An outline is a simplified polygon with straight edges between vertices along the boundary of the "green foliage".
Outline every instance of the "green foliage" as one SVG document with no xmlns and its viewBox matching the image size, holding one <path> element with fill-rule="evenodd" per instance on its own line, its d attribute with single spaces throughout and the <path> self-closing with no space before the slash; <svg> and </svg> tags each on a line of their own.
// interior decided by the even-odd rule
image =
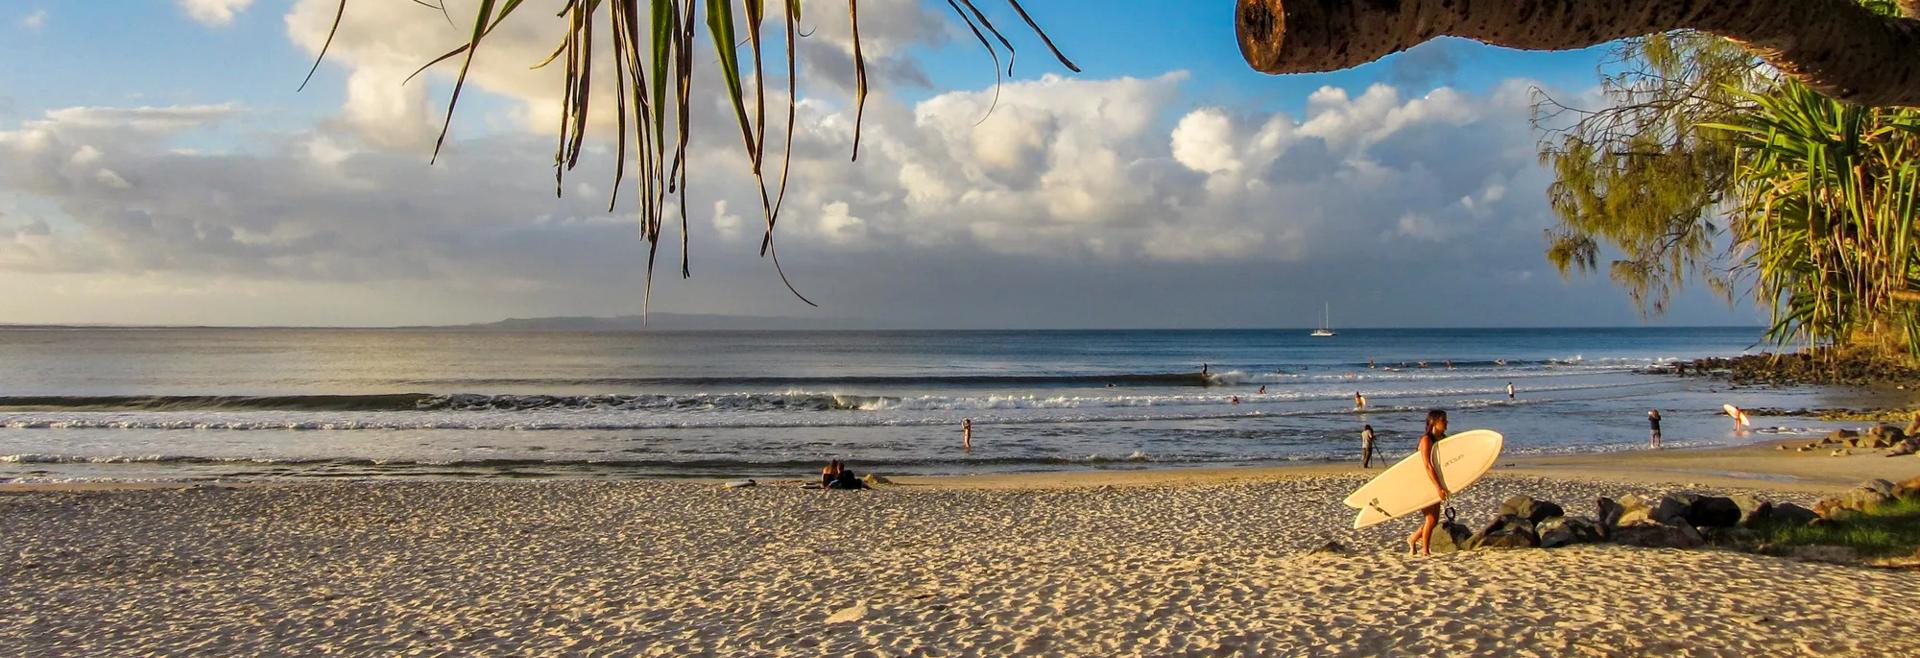
<svg viewBox="0 0 1920 658">
<path fill-rule="evenodd" d="M 1764 522 L 1755 525 L 1756 543 L 1761 545 L 1784 546 L 1842 546 L 1851 548 L 1865 556 L 1879 557 L 1912 555 L 1920 545 L 1920 499 L 1909 498 L 1895 501 L 1864 512 L 1848 512 L 1830 523 L 1812 525 Z"/>
<path fill-rule="evenodd" d="M 1618 43 L 1603 70 L 1601 89 L 1602 110 L 1579 109 L 1543 94 L 1536 99 L 1534 122 L 1544 132 L 1539 157 L 1556 175 L 1547 195 L 1561 225 L 1548 231 L 1547 257 L 1565 276 L 1596 270 L 1603 244 L 1622 253 L 1608 268 L 1611 278 L 1631 295 L 1645 315 L 1661 314 L 1672 291 L 1694 275 L 1721 289 L 1726 282 L 1713 249 L 1720 229 L 1712 223 L 1712 211 L 1724 202 L 1732 176 L 1732 150 L 1722 141 L 1699 131 L 1699 123 L 1721 120 L 1747 106 L 1740 89 L 1766 84 L 1756 73 L 1758 62 L 1744 50 L 1723 39 L 1699 33 L 1682 32 L 1629 39 Z"/>
<path fill-rule="evenodd" d="M 1920 356 L 1920 315 L 1913 304 L 1898 301 L 1901 295 L 1920 286 L 1920 249 L 1915 249 L 1915 214 L 1920 197 L 1920 112 L 1904 108 L 1869 108 L 1833 101 L 1796 82 L 1785 81 L 1767 93 L 1748 95 L 1754 107 L 1707 128 L 1723 133 L 1736 150 L 1735 204 L 1730 213 L 1736 247 L 1741 253 L 1742 267 L 1753 276 L 1756 295 L 1772 308 L 1773 323 L 1768 335 L 1780 343 L 1798 339 L 1815 345 L 1849 343 L 1886 339 L 1912 356 Z"/>
</svg>

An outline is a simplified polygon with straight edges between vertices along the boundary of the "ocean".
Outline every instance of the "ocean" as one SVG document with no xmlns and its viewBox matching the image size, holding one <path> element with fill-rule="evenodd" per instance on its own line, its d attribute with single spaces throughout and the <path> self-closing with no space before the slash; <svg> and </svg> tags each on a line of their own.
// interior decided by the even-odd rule
<svg viewBox="0 0 1920 658">
<path fill-rule="evenodd" d="M 1372 424 L 1388 459 L 1406 454 L 1428 408 L 1448 409 L 1455 431 L 1487 427 L 1507 434 L 1509 453 L 1618 451 L 1645 446 L 1648 409 L 1662 410 L 1668 447 L 1721 445 L 1824 431 L 1825 424 L 1802 418 L 1759 419 L 1757 432 L 1735 435 L 1719 405 L 1790 407 L 1842 405 L 1847 392 L 1818 388 L 1728 388 L 1724 382 L 1644 373 L 1647 367 L 1673 360 L 1757 351 L 1755 328 L 1457 329 L 1342 330 L 1335 338 L 1314 338 L 1305 329 L 1189 331 L 566 332 L 225 328 L 142 329 L 0 327 L 0 481 L 377 478 L 700 477 L 806 476 L 829 458 L 845 459 L 858 470 L 890 474 L 1248 465 L 1355 458 L 1361 425 Z M 961 451 L 961 422 L 974 421 L 974 450 Z M 1352 408 L 1356 390 L 1371 402 L 1364 412 Z"/>
</svg>

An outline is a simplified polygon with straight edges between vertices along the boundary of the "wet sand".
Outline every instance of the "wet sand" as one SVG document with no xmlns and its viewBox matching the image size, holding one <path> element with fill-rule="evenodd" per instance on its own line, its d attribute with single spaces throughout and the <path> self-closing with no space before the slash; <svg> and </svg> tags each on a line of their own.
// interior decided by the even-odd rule
<svg viewBox="0 0 1920 658">
<path fill-rule="evenodd" d="M 732 490 L 704 482 L 351 483 L 76 491 L 15 489 L 0 500 L 0 656 L 200 654 L 797 656 L 1288 655 L 1915 655 L 1920 649 L 1909 619 L 1920 603 L 1920 572 L 1829 565 L 1727 552 L 1598 547 L 1490 552 L 1411 558 L 1399 554 L 1410 519 L 1356 533 L 1339 499 L 1367 477 L 1349 466 L 1323 465 L 1288 469 L 1178 470 L 918 479 L 867 492 L 811 492 L 789 482 Z M 1457 497 L 1465 521 L 1483 523 L 1506 495 L 1530 494 L 1587 514 L 1595 496 L 1679 490 L 1754 491 L 1802 503 L 1903 458 L 1908 476 L 1920 474 L 1920 458 L 1786 456 L 1759 449 L 1520 459 Z M 1312 552 L 1331 540 L 1346 546 L 1343 553 Z M 1775 480 L 1715 474 L 1773 472 Z"/>
</svg>

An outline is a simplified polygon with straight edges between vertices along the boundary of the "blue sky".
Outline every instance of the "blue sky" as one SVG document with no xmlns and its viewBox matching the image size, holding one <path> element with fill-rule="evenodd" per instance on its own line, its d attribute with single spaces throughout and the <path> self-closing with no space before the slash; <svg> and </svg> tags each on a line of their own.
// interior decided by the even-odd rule
<svg viewBox="0 0 1920 658">
<path fill-rule="evenodd" d="M 1535 85 L 1565 96 L 1589 92 L 1603 50 L 1525 54 L 1447 38 L 1354 70 L 1292 77 L 1256 74 L 1239 59 L 1227 3 L 1199 12 L 1189 3 L 1119 0 L 1090 15 L 1077 2 L 1026 3 L 1085 73 L 1069 75 L 1003 6 L 982 4 L 1019 48 L 1019 65 L 989 116 L 995 76 L 986 55 L 938 0 L 863 1 L 878 90 L 867 112 L 872 155 L 848 165 L 843 18 L 832 11 L 809 18 L 793 214 L 779 234 L 788 271 L 825 303 L 819 310 L 792 301 L 756 254 L 753 206 L 737 149 L 721 123 L 695 126 L 696 187 L 689 200 L 696 278 L 658 282 L 655 310 L 851 318 L 898 326 L 1278 326 L 1309 324 L 1323 299 L 1356 326 L 1634 325 L 1643 319 L 1601 276 L 1563 281 L 1540 257 L 1546 176 L 1532 160 L 1526 103 Z M 444 72 L 402 88 L 397 77 L 459 40 L 438 13 L 404 2 L 352 4 L 344 38 L 305 91 L 297 93 L 333 0 L 207 0 L 70 2 L 15 0 L 1 5 L 0 139 L 0 291 L 28 301 L 12 322 L 63 322 L 378 325 L 476 321 L 543 314 L 610 315 L 637 312 L 645 252 L 627 207 L 606 213 L 607 152 L 569 179 L 567 197 L 553 198 L 547 123 L 557 85 L 524 67 L 557 37 L 536 15 L 487 50 L 440 165 L 425 165 L 449 83 Z M 1749 324 L 1758 316 L 1696 290 L 1684 293 L 1664 324 Z"/>
</svg>

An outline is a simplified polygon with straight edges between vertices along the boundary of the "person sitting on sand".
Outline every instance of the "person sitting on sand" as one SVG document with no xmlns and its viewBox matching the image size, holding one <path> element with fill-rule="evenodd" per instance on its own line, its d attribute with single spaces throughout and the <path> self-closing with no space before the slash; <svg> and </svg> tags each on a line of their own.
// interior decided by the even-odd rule
<svg viewBox="0 0 1920 658">
<path fill-rule="evenodd" d="M 1442 482 L 1435 464 L 1435 444 L 1444 438 L 1447 428 L 1447 416 L 1445 411 L 1436 409 L 1429 412 L 1426 419 L 1426 428 L 1419 439 L 1418 452 L 1429 476 L 1440 497 L 1440 501 L 1422 510 L 1424 518 L 1420 527 L 1408 540 L 1411 553 L 1430 555 L 1431 535 L 1439 524 L 1441 509 L 1451 495 Z"/>
<path fill-rule="evenodd" d="M 1363 469 L 1370 468 L 1370 462 L 1374 450 L 1375 432 L 1370 424 L 1365 424 L 1361 433 L 1362 444 L 1361 448 L 1362 452 Z"/>
<path fill-rule="evenodd" d="M 840 460 L 834 459 L 822 470 L 822 489 L 854 490 L 867 488 L 865 484 L 852 470 L 848 468 Z"/>
</svg>

